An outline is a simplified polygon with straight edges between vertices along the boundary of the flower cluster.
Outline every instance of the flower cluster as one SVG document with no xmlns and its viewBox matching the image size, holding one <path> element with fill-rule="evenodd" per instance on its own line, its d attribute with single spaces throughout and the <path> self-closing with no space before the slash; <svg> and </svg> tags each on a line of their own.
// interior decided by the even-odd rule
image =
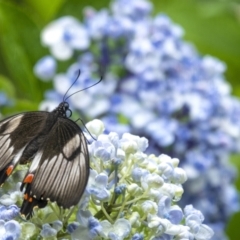
<svg viewBox="0 0 240 240">
<path fill-rule="evenodd" d="M 189 205 L 182 209 L 177 203 L 181 198 L 183 191 L 182 185 L 187 179 L 185 171 L 178 166 L 179 160 L 163 154 L 157 156 L 144 153 L 148 145 L 146 138 L 126 133 L 121 137 L 115 132 L 103 135 L 104 125 L 100 120 L 93 120 L 86 125 L 94 139 L 89 134 L 89 141 L 93 141 L 89 146 L 89 151 L 91 166 L 89 181 L 84 194 L 78 206 L 65 212 L 55 204 L 51 203 L 45 208 L 37 210 L 30 221 L 22 221 L 20 217 L 18 221 L 12 220 L 19 212 L 19 208 L 13 205 L 13 198 L 17 203 L 17 198 L 12 197 L 8 207 L 0 206 L 0 218 L 1 226 L 0 231 L 10 238 L 3 239 L 36 239 L 40 236 L 44 239 L 70 239 L 68 238 L 90 240 L 97 239 L 126 240 L 141 240 L 146 239 L 153 240 L 176 239 L 209 240 L 213 235 L 213 230 L 203 223 L 204 218 L 201 212 Z M 18 186 L 11 194 L 19 195 Z M 1 197 L 0 201 L 7 204 L 6 198 Z"/>
<path fill-rule="evenodd" d="M 128 132 L 142 136 L 146 136 L 149 140 L 149 152 L 158 154 L 163 153 L 181 159 L 180 165 L 187 173 L 189 180 L 184 186 L 186 192 L 181 201 L 182 206 L 192 204 L 203 212 L 207 223 L 211 225 L 216 233 L 216 239 L 221 240 L 225 239 L 224 228 L 227 221 L 232 214 L 239 210 L 238 195 L 234 186 L 235 170 L 229 163 L 230 153 L 239 152 L 240 128 L 240 102 L 232 96 L 230 87 L 224 78 L 225 64 L 210 56 L 200 56 L 191 44 L 182 41 L 183 32 L 182 28 L 175 24 L 165 15 L 160 14 L 154 17 L 151 16 L 152 4 L 145 0 L 116 0 L 112 2 L 110 10 L 105 9 L 97 11 L 90 7 L 85 8 L 83 22 L 68 16 L 56 20 L 43 29 L 41 38 L 44 45 L 48 46 L 52 54 L 40 60 L 35 67 L 35 72 L 40 78 L 47 79 L 53 78 L 54 90 L 46 92 L 46 100 L 42 103 L 41 108 L 56 106 L 68 88 L 76 78 L 76 71 L 81 70 L 81 76 L 72 88 L 72 92 L 88 87 L 94 83 L 101 73 L 104 79 L 102 83 L 72 96 L 69 100 L 72 107 L 84 113 L 85 117 L 92 118 L 101 117 L 105 124 L 108 132 L 115 131 L 121 134 Z M 74 57 L 78 58 L 65 73 L 57 73 L 57 61 Z M 69 24 L 77 28 L 76 34 L 65 26 Z M 51 36 L 55 31 L 54 39 L 50 42 Z M 75 42 L 83 46 L 76 48 Z M 98 152 L 107 158 L 104 152 Z"/>
</svg>

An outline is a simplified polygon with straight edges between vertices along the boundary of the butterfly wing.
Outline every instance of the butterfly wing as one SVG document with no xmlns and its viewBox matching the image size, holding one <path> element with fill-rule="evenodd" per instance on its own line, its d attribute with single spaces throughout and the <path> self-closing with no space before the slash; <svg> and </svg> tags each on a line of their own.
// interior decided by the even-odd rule
<svg viewBox="0 0 240 240">
<path fill-rule="evenodd" d="M 27 146 L 41 131 L 44 126 L 49 113 L 47 112 L 41 112 L 30 112 L 18 114 L 0 121 L 0 185 L 2 185 L 6 179 L 11 173 L 15 167 L 19 162 L 24 164 L 24 161 L 30 160 L 22 157 L 22 156 Z"/>
<path fill-rule="evenodd" d="M 30 168 L 23 182 L 22 189 L 25 184 L 27 185 L 25 189 L 24 201 L 21 209 L 21 213 L 27 216 L 31 215 L 33 207 L 37 206 L 39 207 L 43 207 L 47 204 L 47 200 L 56 201 L 58 205 L 68 208 L 78 203 L 84 191 L 88 180 L 89 170 L 89 158 L 87 144 L 85 137 L 80 128 L 76 123 L 69 119 L 65 118 L 59 118 L 56 122 L 46 138 L 42 146 L 37 153 L 33 160 Z"/>
</svg>

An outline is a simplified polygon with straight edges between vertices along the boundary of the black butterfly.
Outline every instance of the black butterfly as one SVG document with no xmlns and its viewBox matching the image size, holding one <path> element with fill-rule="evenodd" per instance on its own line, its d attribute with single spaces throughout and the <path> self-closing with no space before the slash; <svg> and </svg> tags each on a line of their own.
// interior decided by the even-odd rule
<svg viewBox="0 0 240 240">
<path fill-rule="evenodd" d="M 46 206 L 48 200 L 52 201 L 56 201 L 58 205 L 64 208 L 68 208 L 78 203 L 84 191 L 88 181 L 89 171 L 89 156 L 87 142 L 83 133 L 79 126 L 73 121 L 69 117 L 67 113 L 70 112 L 69 105 L 64 98 L 62 103 L 52 112 L 43 111 L 27 112 L 15 115 L 0 121 L 0 186 L 4 183 L 18 163 L 23 164 L 32 161 L 31 165 L 20 187 L 22 192 L 25 187 L 24 198 L 20 212 L 28 218 L 32 217 L 33 208 L 38 207 L 42 208 Z"/>
</svg>

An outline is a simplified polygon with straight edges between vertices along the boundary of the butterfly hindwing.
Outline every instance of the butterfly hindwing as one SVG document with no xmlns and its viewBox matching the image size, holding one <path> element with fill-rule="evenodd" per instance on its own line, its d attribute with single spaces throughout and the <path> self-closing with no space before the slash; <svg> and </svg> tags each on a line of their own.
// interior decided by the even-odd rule
<svg viewBox="0 0 240 240">
<path fill-rule="evenodd" d="M 25 199 L 21 211 L 25 215 L 31 214 L 33 207 L 46 204 L 47 200 L 56 201 L 61 207 L 68 208 L 77 204 L 79 201 L 87 184 L 89 172 L 89 159 L 86 139 L 78 125 L 70 119 L 64 118 L 58 118 L 51 130 L 48 134 L 43 144 L 37 152 L 33 160 L 28 173 L 25 179 L 29 176 L 32 176 L 31 181 L 26 180 L 27 186 L 25 192 Z M 22 188 L 26 184 L 23 183 Z"/>
<path fill-rule="evenodd" d="M 47 112 L 29 112 L 25 113 L 21 113 L 0 121 L 0 185 L 2 185 L 6 179 L 11 173 L 12 171 L 19 162 L 22 163 L 31 159 L 27 156 L 25 156 L 26 148 L 29 144 L 42 130 L 46 123 L 47 118 L 49 113 Z"/>
</svg>

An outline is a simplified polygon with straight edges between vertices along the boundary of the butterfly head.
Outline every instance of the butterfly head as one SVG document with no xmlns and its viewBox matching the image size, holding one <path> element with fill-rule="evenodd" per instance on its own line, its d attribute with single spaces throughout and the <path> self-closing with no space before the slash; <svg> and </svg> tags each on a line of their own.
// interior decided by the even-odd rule
<svg viewBox="0 0 240 240">
<path fill-rule="evenodd" d="M 63 101 L 63 102 L 59 104 L 59 106 L 53 111 L 57 113 L 57 115 L 65 118 L 66 116 L 67 118 L 71 117 L 72 113 L 72 112 L 69 108 L 69 104 L 67 102 Z"/>
</svg>

